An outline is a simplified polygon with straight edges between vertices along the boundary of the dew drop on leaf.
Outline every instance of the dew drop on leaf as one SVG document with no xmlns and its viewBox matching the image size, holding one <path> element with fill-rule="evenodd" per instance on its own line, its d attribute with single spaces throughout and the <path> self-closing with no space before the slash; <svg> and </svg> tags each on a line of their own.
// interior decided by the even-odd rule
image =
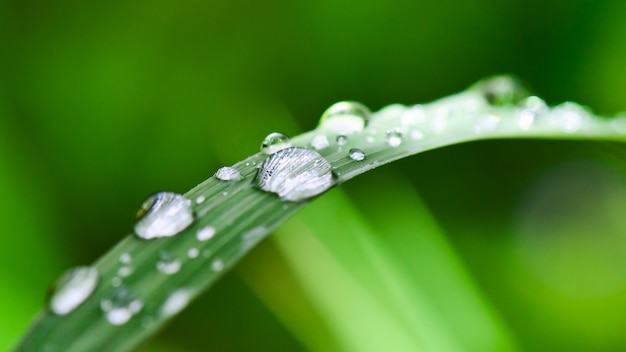
<svg viewBox="0 0 626 352">
<path fill-rule="evenodd" d="M 261 147 L 261 151 L 266 154 L 270 155 L 280 150 L 291 147 L 291 143 L 288 137 L 280 133 L 275 132 L 266 136 L 262 143 Z"/>
<path fill-rule="evenodd" d="M 215 176 L 218 179 L 224 181 L 233 181 L 240 180 L 242 177 L 241 173 L 236 168 L 228 166 L 224 166 L 216 171 Z"/>
<path fill-rule="evenodd" d="M 329 146 L 330 144 L 328 138 L 323 134 L 318 134 L 313 137 L 310 143 L 310 144 L 314 149 L 319 150 L 323 149 Z"/>
<path fill-rule="evenodd" d="M 166 318 L 174 315 L 178 313 L 182 310 L 189 304 L 191 297 L 191 291 L 187 289 L 179 289 L 171 294 L 165 301 L 161 307 L 161 315 Z"/>
<path fill-rule="evenodd" d="M 109 296 L 100 301 L 100 307 L 104 314 L 107 321 L 113 325 L 122 325 L 126 323 L 143 308 L 143 302 L 129 289 L 122 286 L 113 289 Z"/>
<path fill-rule="evenodd" d="M 395 129 L 397 130 L 388 131 L 386 137 L 386 141 L 389 146 L 394 147 L 398 147 L 402 142 L 402 134 L 399 130 Z"/>
<path fill-rule="evenodd" d="M 361 149 L 357 148 L 351 148 L 349 152 L 349 157 L 353 160 L 357 161 L 361 161 L 365 159 L 365 154 Z"/>
<path fill-rule="evenodd" d="M 99 280 L 99 274 L 97 269 L 92 267 L 78 267 L 68 271 L 57 281 L 52 290 L 49 302 L 51 311 L 58 315 L 65 315 L 73 311 L 89 297 L 95 289 Z"/>
<path fill-rule="evenodd" d="M 325 130 L 329 131 L 336 134 L 348 135 L 362 131 L 366 125 L 370 117 L 370 111 L 367 107 L 360 103 L 351 101 L 345 101 L 336 103 L 329 107 L 323 114 L 320 120 L 320 127 Z"/>
<path fill-rule="evenodd" d="M 159 259 L 156 264 L 157 269 L 162 273 L 167 275 L 171 275 L 176 273 L 180 271 L 182 264 L 182 262 L 171 254 L 165 251 L 161 251 L 159 254 Z"/>
<path fill-rule="evenodd" d="M 171 192 L 160 192 L 148 198 L 142 205 L 136 215 L 134 229 L 137 236 L 143 239 L 150 239 L 174 236 L 189 226 L 194 220 L 191 204 L 191 200 L 179 194 Z"/>
<path fill-rule="evenodd" d="M 347 136 L 343 135 L 339 135 L 338 137 L 337 135 L 336 141 L 339 146 L 341 146 L 345 145 L 348 141 L 348 140 Z"/>
<path fill-rule="evenodd" d="M 196 233 L 196 238 L 200 241 L 206 241 L 210 239 L 215 235 L 216 231 L 215 227 L 210 226 L 206 226 L 202 228 Z"/>
<path fill-rule="evenodd" d="M 262 190 L 276 194 L 282 199 L 289 201 L 300 201 L 318 195 L 334 185 L 335 180 L 330 163 L 316 152 L 308 149 L 294 147 L 282 150 L 267 157 L 261 166 L 255 178 L 254 182 L 255 186 Z"/>
</svg>

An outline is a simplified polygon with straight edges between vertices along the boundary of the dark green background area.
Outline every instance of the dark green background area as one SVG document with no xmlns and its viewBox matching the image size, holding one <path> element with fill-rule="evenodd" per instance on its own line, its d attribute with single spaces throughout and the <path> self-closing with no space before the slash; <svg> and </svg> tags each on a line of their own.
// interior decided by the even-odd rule
<svg viewBox="0 0 626 352">
<path fill-rule="evenodd" d="M 293 135 L 313 128 L 324 109 L 337 100 L 358 100 L 375 110 L 392 103 L 410 104 L 429 101 L 463 89 L 484 76 L 508 72 L 519 76 L 551 104 L 571 99 L 609 116 L 626 109 L 626 5 L 622 0 L 586 1 L 350 1 L 111 1 L 104 3 L 77 1 L 0 1 L 0 247 L 0 350 L 12 344 L 42 305 L 47 287 L 66 267 L 89 264 L 132 230 L 133 211 L 147 195 L 164 189 L 182 193 L 213 174 L 218 167 L 231 164 L 257 151 L 263 137 L 274 130 Z M 384 197 L 384 187 L 394 187 L 393 178 L 408 179 L 444 230 L 458 257 L 522 350 L 624 350 L 626 317 L 626 220 L 621 220 L 626 200 L 625 154 L 619 146 L 604 143 L 532 141 L 490 141 L 450 147 L 419 155 L 369 173 L 342 188 L 364 214 L 380 206 L 392 214 L 398 205 Z M 306 349 L 247 285 L 238 268 L 176 320 L 145 349 L 153 351 L 212 350 L 233 351 Z M 244 267 L 265 267 L 260 255 L 247 259 Z M 271 253 L 271 238 L 257 250 Z M 319 212 L 314 201 L 307 212 Z"/>
</svg>

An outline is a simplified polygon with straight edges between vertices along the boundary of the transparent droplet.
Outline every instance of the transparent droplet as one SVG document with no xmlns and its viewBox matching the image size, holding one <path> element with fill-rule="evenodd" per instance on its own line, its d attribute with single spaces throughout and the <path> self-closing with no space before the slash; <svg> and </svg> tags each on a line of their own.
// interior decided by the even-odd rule
<svg viewBox="0 0 626 352">
<path fill-rule="evenodd" d="M 520 127 L 524 130 L 526 130 L 530 129 L 530 128 L 534 122 L 535 118 L 535 114 L 532 110 L 528 109 L 524 109 L 519 112 L 519 123 Z"/>
<path fill-rule="evenodd" d="M 135 230 L 135 234 L 142 239 L 150 239 L 174 236 L 189 226 L 194 220 L 193 213 L 191 207 L 191 201 L 185 197 L 179 194 L 170 192 L 160 192 L 148 198 L 140 208 L 136 215 Z"/>
<path fill-rule="evenodd" d="M 122 284 L 122 280 L 121 278 L 116 276 L 111 279 L 111 285 L 114 287 L 118 287 Z"/>
<path fill-rule="evenodd" d="M 182 265 L 181 261 L 169 253 L 164 251 L 159 253 L 159 260 L 156 265 L 157 269 L 162 273 L 167 275 L 171 275 L 176 273 L 180 270 Z"/>
<path fill-rule="evenodd" d="M 337 135 L 336 141 L 339 146 L 341 146 L 345 145 L 348 141 L 348 140 L 347 136 L 343 135 L 339 135 L 338 137 Z"/>
<path fill-rule="evenodd" d="M 537 96 L 531 96 L 523 100 L 522 105 L 523 109 L 528 109 L 533 112 L 534 112 L 536 116 L 544 115 L 548 113 L 549 109 L 545 101 Z"/>
<path fill-rule="evenodd" d="M 97 269 L 92 267 L 78 267 L 68 271 L 57 281 L 52 289 L 49 304 L 53 313 L 60 315 L 66 315 L 75 309 L 89 297 L 95 289 L 99 280 L 99 274 Z"/>
<path fill-rule="evenodd" d="M 480 91 L 485 99 L 492 105 L 500 106 L 504 105 L 515 104 L 521 100 L 528 96 L 528 91 L 519 80 L 509 76 L 498 76 L 490 78 L 481 81 L 474 86 Z"/>
<path fill-rule="evenodd" d="M 164 317 L 169 317 L 174 315 L 178 313 L 184 309 L 189 303 L 191 298 L 191 291 L 187 289 L 179 289 L 171 294 L 165 301 L 161 307 L 161 315 Z"/>
<path fill-rule="evenodd" d="M 320 134 L 318 134 L 313 137 L 310 144 L 314 149 L 319 150 L 323 149 L 329 146 L 330 144 L 326 135 Z"/>
<path fill-rule="evenodd" d="M 117 272 L 117 275 L 122 278 L 130 276 L 133 272 L 133 268 L 129 266 L 123 266 L 119 268 Z"/>
<path fill-rule="evenodd" d="M 420 105 L 415 105 L 405 110 L 401 117 L 401 124 L 404 126 L 410 126 L 421 123 L 425 121 L 426 117 L 423 107 Z"/>
<path fill-rule="evenodd" d="M 372 136 L 368 136 L 366 139 L 367 142 L 369 143 L 373 143 L 375 140 L 376 139 Z"/>
<path fill-rule="evenodd" d="M 569 133 L 573 133 L 577 131 L 582 127 L 584 119 L 588 117 L 588 112 L 578 104 L 570 102 L 567 102 L 555 107 L 552 111 L 552 115 L 555 124 L 560 125 L 565 131 Z"/>
<path fill-rule="evenodd" d="M 255 185 L 262 190 L 277 194 L 280 198 L 290 201 L 300 201 L 318 195 L 334 185 L 335 180 L 330 163 L 316 152 L 308 149 L 294 147 L 282 150 L 268 157 L 262 164 L 254 180 Z"/>
<path fill-rule="evenodd" d="M 201 204 L 206 200 L 205 196 L 204 196 L 201 195 L 196 198 L 196 204 Z"/>
<path fill-rule="evenodd" d="M 370 117 L 370 112 L 368 108 L 361 103 L 349 101 L 339 102 L 329 107 L 323 114 L 320 120 L 320 127 L 333 133 L 336 134 L 348 135 L 362 131 Z"/>
<path fill-rule="evenodd" d="M 488 115 L 480 119 L 475 127 L 474 126 L 475 133 L 479 133 L 492 131 L 497 127 L 500 122 L 501 118 L 499 115 L 491 114 Z"/>
<path fill-rule="evenodd" d="M 285 149 L 291 147 L 291 143 L 288 137 L 283 134 L 274 132 L 265 137 L 264 141 L 262 143 L 261 147 L 261 151 L 266 154 L 270 155 L 280 150 Z"/>
<path fill-rule="evenodd" d="M 394 147 L 398 147 L 402 142 L 402 134 L 399 130 L 395 129 L 397 130 L 388 131 L 386 137 L 386 141 L 389 146 Z"/>
<path fill-rule="evenodd" d="M 114 289 L 108 297 L 103 299 L 100 303 L 101 310 L 103 311 L 108 322 L 113 325 L 122 325 L 126 323 L 143 308 L 143 302 L 131 291 L 125 287 L 118 287 Z"/>
<path fill-rule="evenodd" d="M 411 139 L 416 140 L 420 140 L 424 138 L 424 135 L 422 131 L 420 130 L 412 130 L 410 133 L 410 135 Z"/>
<path fill-rule="evenodd" d="M 222 260 L 218 259 L 217 259 L 213 261 L 211 265 L 212 270 L 216 272 L 222 271 L 224 268 L 224 264 Z"/>
<path fill-rule="evenodd" d="M 187 255 L 190 259 L 197 258 L 199 256 L 199 252 L 198 248 L 190 248 L 187 253 Z"/>
<path fill-rule="evenodd" d="M 241 173 L 240 173 L 236 168 L 228 166 L 224 166 L 216 171 L 215 176 L 218 179 L 224 181 L 233 181 L 240 180 L 242 177 Z"/>
<path fill-rule="evenodd" d="M 202 228 L 196 233 L 196 238 L 200 241 L 206 241 L 210 239 L 215 235 L 216 231 L 217 230 L 213 227 L 211 226 L 207 226 Z"/>
<path fill-rule="evenodd" d="M 130 264 L 132 261 L 132 256 L 128 253 L 124 253 L 120 255 L 119 259 L 120 263 L 125 264 Z"/>
<path fill-rule="evenodd" d="M 365 154 L 361 149 L 357 148 L 351 148 L 349 152 L 349 157 L 353 160 L 357 161 L 361 161 L 365 159 Z"/>
</svg>

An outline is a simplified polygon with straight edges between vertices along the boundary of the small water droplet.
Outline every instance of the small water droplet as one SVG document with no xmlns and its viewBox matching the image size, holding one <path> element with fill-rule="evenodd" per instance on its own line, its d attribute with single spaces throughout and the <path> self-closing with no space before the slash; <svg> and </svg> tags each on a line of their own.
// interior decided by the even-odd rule
<svg viewBox="0 0 626 352">
<path fill-rule="evenodd" d="M 142 239 L 150 239 L 174 236 L 186 228 L 193 222 L 194 218 L 191 206 L 191 201 L 185 197 L 179 194 L 170 192 L 160 192 L 148 198 L 142 205 L 136 216 L 135 230 L 135 234 Z"/>
<path fill-rule="evenodd" d="M 423 107 L 420 105 L 414 105 L 406 110 L 401 117 L 401 124 L 404 126 L 411 126 L 425 121 L 426 117 Z"/>
<path fill-rule="evenodd" d="M 398 147 L 402 142 L 402 134 L 399 130 L 395 129 L 387 132 L 386 139 L 387 144 L 392 147 Z"/>
<path fill-rule="evenodd" d="M 368 136 L 366 139 L 367 142 L 369 143 L 373 143 L 375 140 L 376 139 L 372 136 Z"/>
<path fill-rule="evenodd" d="M 520 111 L 519 116 L 519 123 L 520 127 L 524 130 L 529 130 L 532 125 L 535 119 L 535 114 L 532 110 L 528 109 L 524 109 Z"/>
<path fill-rule="evenodd" d="M 222 260 L 220 259 L 215 259 L 212 263 L 211 267 L 213 271 L 218 272 L 223 270 L 224 268 L 224 264 Z"/>
<path fill-rule="evenodd" d="M 475 133 L 480 133 L 485 132 L 492 131 L 497 127 L 500 122 L 501 118 L 499 115 L 491 114 L 488 115 L 480 119 L 476 126 L 474 128 Z"/>
<path fill-rule="evenodd" d="M 190 259 L 197 258 L 199 255 L 199 250 L 196 248 L 190 248 L 187 253 L 187 255 Z"/>
<path fill-rule="evenodd" d="M 552 112 L 553 119 L 556 124 L 562 126 L 565 131 L 569 133 L 573 133 L 577 131 L 582 127 L 584 119 L 589 116 L 588 115 L 587 111 L 579 105 L 571 102 L 567 102 L 555 107 Z"/>
<path fill-rule="evenodd" d="M 338 134 L 347 135 L 359 132 L 365 127 L 371 113 L 367 107 L 362 104 L 357 102 L 346 101 L 344 102 L 339 102 L 329 107 L 323 114 L 320 120 L 320 127 L 333 133 Z"/>
<path fill-rule="evenodd" d="M 223 192 L 222 193 L 223 196 L 227 196 L 228 194 L 229 193 L 225 191 Z"/>
<path fill-rule="evenodd" d="M 523 108 L 528 109 L 535 113 L 536 116 L 543 115 L 547 114 L 549 110 L 548 106 L 544 100 L 536 96 L 531 96 L 523 100 L 522 105 Z"/>
<path fill-rule="evenodd" d="M 274 132 L 270 134 L 266 137 L 262 143 L 261 147 L 261 151 L 269 155 L 276 153 L 277 151 L 285 149 L 291 147 L 291 143 L 288 137 L 283 134 Z"/>
<path fill-rule="evenodd" d="M 103 311 L 108 322 L 113 325 L 122 325 L 126 323 L 143 308 L 143 302 L 126 287 L 120 287 L 113 289 L 110 296 L 102 300 L 100 303 L 101 310 Z"/>
<path fill-rule="evenodd" d="M 345 145 L 348 141 L 348 140 L 347 136 L 343 135 L 339 135 L 338 137 L 337 135 L 336 141 L 339 146 L 341 146 Z"/>
<path fill-rule="evenodd" d="M 528 91 L 519 80 L 509 76 L 498 76 L 482 80 L 474 86 L 481 92 L 483 96 L 490 104 L 498 106 L 511 104 L 515 104 L 521 100 L 528 96 Z"/>
<path fill-rule="evenodd" d="M 318 195 L 334 185 L 335 180 L 330 163 L 316 152 L 308 149 L 294 147 L 282 150 L 268 157 L 261 166 L 254 180 L 255 185 L 262 190 L 277 194 L 280 198 L 290 201 L 300 201 Z"/>
<path fill-rule="evenodd" d="M 206 200 L 205 196 L 201 195 L 196 198 L 196 204 L 201 204 Z"/>
<path fill-rule="evenodd" d="M 353 160 L 357 161 L 361 161 L 365 159 L 365 154 L 361 149 L 357 148 L 351 148 L 349 152 L 349 157 Z"/>
<path fill-rule="evenodd" d="M 169 253 L 162 250 L 159 254 L 159 260 L 156 265 L 157 269 L 162 273 L 167 275 L 171 275 L 176 273 L 180 270 L 182 265 L 181 261 Z"/>
<path fill-rule="evenodd" d="M 116 276 L 117 277 L 113 277 L 111 281 L 111 285 L 114 287 L 118 287 L 122 284 L 122 280 L 121 278 Z"/>
<path fill-rule="evenodd" d="M 310 144 L 314 149 L 319 150 L 323 149 L 329 146 L 329 144 L 330 144 L 326 135 L 320 134 L 318 134 L 313 137 Z"/>
<path fill-rule="evenodd" d="M 228 166 L 224 166 L 216 171 L 215 176 L 218 179 L 224 181 L 233 181 L 240 180 L 242 177 L 241 173 L 240 173 L 236 168 Z"/>
<path fill-rule="evenodd" d="M 68 271 L 57 281 L 52 289 L 52 293 L 50 297 L 50 308 L 52 312 L 58 315 L 65 315 L 71 312 L 86 300 L 90 296 L 97 286 L 99 279 L 99 275 L 98 270 L 92 267 L 78 267 Z"/>
<path fill-rule="evenodd" d="M 206 241 L 210 239 L 215 235 L 216 231 L 217 230 L 213 227 L 211 226 L 207 226 L 202 228 L 196 233 L 196 238 L 200 241 Z"/>
<path fill-rule="evenodd" d="M 411 139 L 416 140 L 420 140 L 424 138 L 424 135 L 422 131 L 418 130 L 412 130 L 410 133 L 410 135 Z"/>
<path fill-rule="evenodd" d="M 117 275 L 122 278 L 130 276 L 133 272 L 133 268 L 129 266 L 123 266 L 119 268 L 117 272 Z"/>
<path fill-rule="evenodd" d="M 128 253 L 124 253 L 120 255 L 119 259 L 120 263 L 125 264 L 130 264 L 132 261 L 132 256 Z"/>
<path fill-rule="evenodd" d="M 179 289 L 171 294 L 165 301 L 161 307 L 161 315 L 164 317 L 169 317 L 174 315 L 178 313 L 184 309 L 189 303 L 191 298 L 191 291 L 187 289 Z"/>
</svg>

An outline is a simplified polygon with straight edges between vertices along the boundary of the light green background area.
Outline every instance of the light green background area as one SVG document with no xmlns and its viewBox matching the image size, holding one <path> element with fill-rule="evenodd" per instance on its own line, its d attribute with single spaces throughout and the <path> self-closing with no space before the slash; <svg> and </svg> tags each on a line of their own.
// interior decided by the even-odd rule
<svg viewBox="0 0 626 352">
<path fill-rule="evenodd" d="M 280 2 L 116 1 L 101 4 L 82 2 L 0 1 L 0 246 L 0 350 L 12 345 L 44 302 L 47 288 L 67 267 L 89 264 L 130 231 L 134 209 L 149 194 L 162 190 L 184 192 L 211 175 L 216 169 L 255 152 L 264 136 L 273 130 L 293 135 L 314 127 L 322 111 L 333 102 L 347 99 L 361 101 L 375 110 L 388 104 L 425 102 L 458 91 L 486 75 L 509 72 L 520 76 L 551 104 L 572 99 L 607 115 L 626 110 L 626 5 L 620 0 L 551 2 L 538 1 L 452 0 L 443 2 L 411 1 L 361 2 L 354 1 Z M 382 345 L 402 350 L 414 345 L 427 350 L 623 350 L 626 321 L 626 216 L 626 154 L 621 146 L 603 143 L 530 141 L 489 141 L 450 147 L 412 157 L 363 175 L 311 204 L 144 347 L 150 351 L 362 350 Z"/>
</svg>

